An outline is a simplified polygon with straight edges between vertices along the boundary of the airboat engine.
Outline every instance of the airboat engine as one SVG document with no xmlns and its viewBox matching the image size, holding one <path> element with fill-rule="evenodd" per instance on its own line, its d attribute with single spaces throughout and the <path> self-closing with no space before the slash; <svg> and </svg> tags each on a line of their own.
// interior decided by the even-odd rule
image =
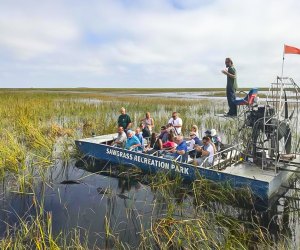
<svg viewBox="0 0 300 250">
<path fill-rule="evenodd" d="M 247 148 L 248 155 L 252 155 L 253 159 L 256 163 L 260 163 L 264 166 L 280 161 L 289 155 L 295 154 L 300 143 L 297 144 L 296 140 L 292 142 L 292 133 L 298 135 L 297 130 L 299 126 L 299 121 L 297 116 L 294 117 L 294 113 L 299 114 L 299 88 L 291 78 L 287 78 L 277 77 L 277 83 L 272 83 L 267 96 L 265 105 L 256 105 L 245 113 L 245 125 L 252 130 Z M 289 116 L 289 108 L 293 109 Z"/>
</svg>

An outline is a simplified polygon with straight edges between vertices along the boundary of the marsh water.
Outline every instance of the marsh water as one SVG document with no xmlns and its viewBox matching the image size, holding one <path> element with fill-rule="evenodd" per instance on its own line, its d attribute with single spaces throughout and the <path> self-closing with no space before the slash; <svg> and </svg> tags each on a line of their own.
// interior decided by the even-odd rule
<svg viewBox="0 0 300 250">
<path fill-rule="evenodd" d="M 67 165 L 62 165 L 59 163 L 48 171 L 46 181 L 36 183 L 35 194 L 39 199 L 43 199 L 45 212 L 51 211 L 53 215 L 53 231 L 57 234 L 62 231 L 69 232 L 75 228 L 81 230 L 83 236 L 86 232 L 89 236 L 89 245 L 92 249 L 95 245 L 100 248 L 111 248 L 112 246 L 106 234 L 106 229 L 105 225 L 109 224 L 113 234 L 120 238 L 123 243 L 130 245 L 130 247 L 135 248 L 139 245 L 141 239 L 139 233 L 142 227 L 148 229 L 151 227 L 151 219 L 158 218 L 166 214 L 166 204 L 158 201 L 157 193 L 153 192 L 147 184 L 146 176 L 127 172 L 120 172 L 117 166 L 113 166 L 100 162 L 89 161 L 88 166 L 86 162 L 74 160 Z M 8 192 L 3 189 L 8 183 L 3 183 L 1 195 L 0 228 L 0 233 L 3 234 L 8 225 L 15 226 L 20 223 L 19 218 L 25 218 L 36 213 L 32 203 L 32 194 L 22 195 Z M 171 199 L 177 200 L 178 196 Z M 110 174 L 106 173 L 109 169 Z"/>
<path fill-rule="evenodd" d="M 113 167 L 101 162 L 91 162 L 87 165 L 81 161 L 73 161 L 66 165 L 57 164 L 47 172 L 47 182 L 37 182 L 35 191 L 39 199 L 44 199 L 44 208 L 46 212 L 51 211 L 53 215 L 53 231 L 57 234 L 62 231 L 69 232 L 75 228 L 89 235 L 89 244 L 90 248 L 97 246 L 101 248 L 109 248 L 113 246 L 106 234 L 106 229 L 105 225 L 109 224 L 113 234 L 117 236 L 124 243 L 133 248 L 137 248 L 141 240 L 139 233 L 143 230 L 150 228 L 152 222 L 167 214 L 167 202 L 173 202 L 180 208 L 184 203 L 184 208 L 176 210 L 175 215 L 191 218 L 193 214 L 193 203 L 194 197 L 187 192 L 188 188 L 175 190 L 168 201 L 158 192 L 150 188 L 147 184 L 147 176 L 129 172 L 121 173 L 117 171 L 117 165 Z M 299 229 L 298 214 L 294 211 L 291 215 L 291 210 L 299 210 L 299 201 L 281 197 L 275 203 L 265 211 L 256 211 L 251 207 L 241 207 L 215 202 L 210 203 L 211 208 L 217 212 L 222 212 L 226 216 L 235 218 L 246 224 L 249 219 L 258 218 L 259 224 L 269 230 L 276 243 L 280 234 L 290 238 L 296 250 L 299 246 Z M 22 195 L 6 192 L 2 185 L 0 220 L 0 231 L 2 235 L 8 225 L 15 225 L 20 223 L 19 217 L 25 218 L 36 213 L 32 205 L 32 194 Z M 291 197 L 292 190 L 285 195 Z M 102 175 L 99 170 L 107 173 Z M 293 187 L 299 187 L 299 182 Z M 108 174 L 105 170 L 110 170 Z"/>
<path fill-rule="evenodd" d="M 0 235 L 4 237 L 8 227 L 16 227 L 24 219 L 25 221 L 36 214 L 32 199 L 34 193 L 43 204 L 44 210 L 52 213 L 52 228 L 55 235 L 66 231 L 66 235 L 74 229 L 81 231 L 82 241 L 88 234 L 88 245 L 91 249 L 95 247 L 109 249 L 114 247 L 113 237 L 117 238 L 127 247 L 132 249 L 138 248 L 143 238 L 141 233 L 152 229 L 153 222 L 168 215 L 170 211 L 168 204 L 173 203 L 175 208 L 171 212 L 173 216 L 183 218 L 193 218 L 195 214 L 195 197 L 190 190 L 191 186 L 180 186 L 168 194 L 168 198 L 161 192 L 149 185 L 149 176 L 131 171 L 120 172 L 118 166 L 96 161 L 82 161 L 78 159 L 72 159 L 66 162 L 58 160 L 53 166 L 46 169 L 44 179 L 34 180 L 34 191 L 27 194 L 21 194 L 10 191 L 11 181 L 9 177 L 5 178 L 0 189 L 1 196 L 0 225 Z M 300 230 L 299 217 L 300 201 L 297 191 L 300 187 L 298 179 L 290 183 L 292 188 L 285 193 L 283 197 L 279 197 L 267 208 L 259 211 L 254 207 L 236 206 L 213 201 L 202 207 L 229 218 L 233 218 L 246 225 L 255 218 L 258 224 L 267 230 L 273 238 L 276 249 L 276 242 L 285 237 L 290 243 L 291 249 L 300 249 Z M 80 101 L 96 106 L 100 100 L 86 99 Z M 203 96 L 186 94 L 184 98 L 201 98 Z M 161 110 L 160 116 L 166 115 L 167 111 Z M 173 95 L 164 93 L 164 97 Z M 222 107 L 223 103 L 217 103 Z M 201 131 L 203 134 L 204 126 Z"/>
<path fill-rule="evenodd" d="M 155 97 L 174 98 L 195 99 L 201 100 L 205 99 L 219 101 L 227 101 L 226 94 L 226 92 L 222 91 L 202 91 L 200 92 L 169 92 L 159 93 L 139 94 L 130 94 L 133 96 L 143 96 L 150 97 L 148 96 Z M 259 91 L 260 95 L 265 97 L 268 93 L 268 91 Z M 245 97 L 247 93 L 247 92 L 242 92 L 237 95 L 241 98 Z"/>
</svg>

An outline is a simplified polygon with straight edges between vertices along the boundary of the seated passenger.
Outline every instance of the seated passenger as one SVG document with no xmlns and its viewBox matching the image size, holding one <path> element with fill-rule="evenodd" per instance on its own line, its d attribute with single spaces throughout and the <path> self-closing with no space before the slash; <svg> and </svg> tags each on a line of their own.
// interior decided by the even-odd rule
<svg viewBox="0 0 300 250">
<path fill-rule="evenodd" d="M 126 149 L 131 150 L 138 151 L 142 151 L 141 144 L 138 138 L 135 136 L 133 131 L 132 130 L 128 130 L 127 133 L 127 139 L 125 147 Z"/>
<path fill-rule="evenodd" d="M 177 142 L 177 147 L 170 150 L 169 150 L 167 154 L 165 154 L 165 158 L 172 159 L 178 159 L 176 158 L 180 155 L 182 155 L 183 159 L 183 161 L 185 161 L 187 160 L 185 156 L 187 152 L 187 146 L 186 141 L 183 140 L 183 136 L 176 136 L 175 139 L 176 144 Z"/>
<path fill-rule="evenodd" d="M 136 127 L 135 134 L 135 135 L 139 140 L 140 141 L 142 150 L 144 150 L 144 142 L 142 134 L 142 131 L 141 133 L 139 126 L 137 129 Z"/>
<path fill-rule="evenodd" d="M 148 154 L 152 154 L 157 151 L 163 149 L 160 147 L 159 140 L 157 137 L 157 134 L 156 133 L 152 133 L 151 137 L 150 142 L 145 149 L 146 153 Z"/>
<path fill-rule="evenodd" d="M 210 141 L 210 139 L 208 136 L 204 136 L 202 140 L 203 146 L 197 146 L 195 147 L 196 151 L 200 152 L 201 153 L 201 157 L 200 158 L 196 158 L 194 162 L 195 165 L 200 165 L 205 161 L 204 166 L 204 167 L 211 166 L 213 165 L 214 155 L 214 149 Z M 205 160 L 207 158 L 208 158 L 206 161 Z"/>
<path fill-rule="evenodd" d="M 214 149 L 215 153 L 218 151 L 216 146 L 213 142 L 212 139 L 212 135 L 211 135 L 213 130 L 214 134 L 216 133 L 216 130 L 214 129 L 211 130 L 207 130 L 203 133 L 205 133 L 205 136 L 209 137 L 211 145 L 215 148 Z"/>
<path fill-rule="evenodd" d="M 118 127 L 118 135 L 116 139 L 114 141 L 112 145 L 116 145 L 117 147 L 124 148 L 124 147 L 126 143 L 127 137 L 125 132 L 124 131 L 123 127 Z"/>
<path fill-rule="evenodd" d="M 178 145 L 174 142 L 174 138 L 175 140 L 173 133 L 169 133 L 171 134 L 168 134 L 168 141 L 166 141 L 166 142 L 162 144 L 162 148 L 165 149 L 169 149 L 169 150 L 174 148 Z"/>
<path fill-rule="evenodd" d="M 189 154 L 192 157 L 190 158 L 201 157 L 201 153 L 195 150 L 195 147 L 198 146 L 203 146 L 203 145 L 202 141 L 198 138 L 195 132 L 190 132 L 190 136 L 191 140 L 188 147 L 188 151 L 190 151 Z"/>
<path fill-rule="evenodd" d="M 162 126 L 161 128 L 161 132 L 159 136 L 158 135 L 158 139 L 159 139 L 163 142 L 161 143 L 165 143 L 168 139 L 168 134 L 169 134 L 167 130 L 167 127 L 166 126 Z"/>
<path fill-rule="evenodd" d="M 146 124 L 142 123 L 140 125 L 140 130 L 141 128 L 143 138 L 149 138 L 151 135 L 151 133 L 148 127 L 144 125 Z"/>
<path fill-rule="evenodd" d="M 214 150 L 214 154 L 218 153 L 217 152 L 217 149 L 215 145 L 212 141 L 212 138 L 210 134 L 208 137 L 207 135 L 208 139 L 209 137 L 210 143 L 212 146 Z"/>
<path fill-rule="evenodd" d="M 196 125 L 192 125 L 191 132 L 194 132 L 199 139 L 199 135 L 198 126 Z"/>
<path fill-rule="evenodd" d="M 198 137 L 195 132 L 190 132 L 190 136 L 191 140 L 188 148 L 189 151 L 194 149 L 194 146 L 197 145 L 201 146 L 203 145 L 202 142 Z"/>
<path fill-rule="evenodd" d="M 207 130 L 203 133 L 205 133 L 205 136 L 211 136 L 211 130 Z"/>
<path fill-rule="evenodd" d="M 213 142 L 215 146 L 217 151 L 220 151 L 221 145 L 222 144 L 220 136 L 217 135 L 217 133 L 215 129 L 211 129 L 211 138 L 212 144 Z"/>
</svg>

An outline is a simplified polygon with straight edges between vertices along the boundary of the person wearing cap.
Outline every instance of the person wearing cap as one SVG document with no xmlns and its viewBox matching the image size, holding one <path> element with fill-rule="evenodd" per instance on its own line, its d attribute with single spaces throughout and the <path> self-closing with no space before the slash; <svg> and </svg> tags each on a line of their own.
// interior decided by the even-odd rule
<svg viewBox="0 0 300 250">
<path fill-rule="evenodd" d="M 129 150 L 140 151 L 142 151 L 141 144 L 138 138 L 134 135 L 134 131 L 130 130 L 128 130 L 127 133 L 127 139 L 126 143 L 125 148 Z"/>
<path fill-rule="evenodd" d="M 132 123 L 129 115 L 125 113 L 127 112 L 126 111 L 124 107 L 123 106 L 120 110 L 121 114 L 118 119 L 118 125 L 119 127 L 123 127 L 124 131 L 127 132 L 127 131 L 131 126 Z"/>
<path fill-rule="evenodd" d="M 186 162 L 185 161 L 187 160 L 187 156 L 186 154 L 188 149 L 187 146 L 186 141 L 182 138 L 184 137 L 180 135 L 175 137 L 175 142 L 177 145 L 177 147 L 170 150 L 169 150 L 167 154 L 165 154 L 165 158 L 170 159 L 177 159 L 179 155 L 182 155 L 182 161 Z"/>
<path fill-rule="evenodd" d="M 212 146 L 214 150 L 214 153 L 218 152 L 217 151 L 217 149 L 215 145 L 212 141 L 212 137 L 211 134 L 212 134 L 211 130 L 206 130 L 205 132 L 205 136 L 209 138 L 210 139 L 210 143 Z"/>
<path fill-rule="evenodd" d="M 173 127 L 175 132 L 175 135 L 180 135 L 181 133 L 182 124 L 183 124 L 182 120 L 179 116 L 178 118 L 178 114 L 177 112 L 173 112 L 171 117 L 168 122 L 168 126 Z"/>
<path fill-rule="evenodd" d="M 220 136 L 218 136 L 216 131 L 215 129 L 211 129 L 211 138 L 212 144 L 213 142 L 218 152 L 220 150 L 221 146 L 222 142 L 221 144 L 221 140 Z"/>
<path fill-rule="evenodd" d="M 208 136 L 204 136 L 202 139 L 203 146 L 202 147 L 197 145 L 195 148 L 196 151 L 201 153 L 201 157 L 200 158 L 196 158 L 194 162 L 195 165 L 202 165 L 204 162 L 204 166 L 211 166 L 213 165 L 214 153 L 215 155 L 214 149 Z M 207 160 L 205 159 L 208 158 Z"/>
<path fill-rule="evenodd" d="M 205 133 L 205 136 L 211 136 L 211 130 L 207 130 L 203 133 Z"/>
<path fill-rule="evenodd" d="M 118 127 L 118 135 L 116 139 L 114 140 L 113 145 L 116 145 L 118 147 L 124 148 L 127 138 L 126 133 L 124 131 L 123 127 Z"/>
</svg>

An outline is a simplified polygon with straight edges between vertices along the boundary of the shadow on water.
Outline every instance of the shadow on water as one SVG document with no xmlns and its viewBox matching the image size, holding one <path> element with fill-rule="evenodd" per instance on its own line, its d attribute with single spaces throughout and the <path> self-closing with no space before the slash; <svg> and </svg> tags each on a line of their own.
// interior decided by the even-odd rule
<svg viewBox="0 0 300 250">
<path fill-rule="evenodd" d="M 141 234 L 150 229 L 152 224 L 171 213 L 173 217 L 181 218 L 185 217 L 189 218 L 193 217 L 196 210 L 203 210 L 222 214 L 226 217 L 233 218 L 245 224 L 246 229 L 249 222 L 254 222 L 261 226 L 262 230 L 271 234 L 275 242 L 283 235 L 296 243 L 299 247 L 299 227 L 298 218 L 299 202 L 282 197 L 278 199 L 274 205 L 265 211 L 259 211 L 253 206 L 236 206 L 229 202 L 223 202 L 205 197 L 197 198 L 191 184 L 176 185 L 176 180 L 171 183 L 167 192 L 158 185 L 151 185 L 151 177 L 141 173 L 133 168 L 124 168 L 104 162 L 86 160 L 73 161 L 66 165 L 58 162 L 53 168 L 49 168 L 47 182 L 39 182 L 35 189 L 35 194 L 39 200 L 44 200 L 44 209 L 51 212 L 53 216 L 53 231 L 56 235 L 62 232 L 69 232 L 75 228 L 84 232 L 82 237 L 87 233 L 90 247 L 111 248 L 116 246 L 116 242 L 122 242 L 123 247 L 137 248 L 142 240 Z M 1 195 L 0 228 L 1 236 L 5 233 L 8 225 L 13 226 L 20 222 L 19 218 L 25 218 L 36 215 L 33 207 L 32 194 L 22 195 L 6 192 Z M 158 180 L 160 185 L 164 185 L 164 180 Z M 174 209 L 170 211 L 170 203 L 174 205 Z M 247 230 L 252 230 L 250 225 Z"/>
</svg>

